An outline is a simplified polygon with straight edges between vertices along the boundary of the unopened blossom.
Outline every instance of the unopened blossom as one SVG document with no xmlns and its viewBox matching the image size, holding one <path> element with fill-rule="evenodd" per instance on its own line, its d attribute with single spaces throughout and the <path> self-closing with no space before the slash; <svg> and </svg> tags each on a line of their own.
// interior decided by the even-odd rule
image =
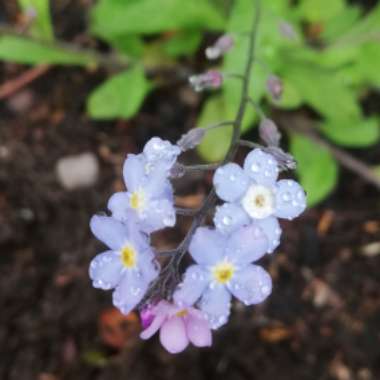
<svg viewBox="0 0 380 380">
<path fill-rule="evenodd" d="M 174 293 L 173 298 L 178 306 L 192 306 L 197 302 L 199 309 L 203 312 L 213 329 L 217 328 L 226 323 L 230 314 L 231 300 L 232 295 L 247 305 L 257 304 L 266 299 L 271 292 L 272 284 L 269 274 L 262 267 L 252 264 L 264 255 L 268 247 L 268 242 L 261 229 L 251 224 L 245 227 L 241 227 L 230 235 L 221 234 L 218 230 L 200 226 L 196 231 L 189 247 L 189 251 L 196 264 L 189 267 L 186 271 L 182 282 Z"/>
<path fill-rule="evenodd" d="M 272 155 L 264 152 L 260 149 L 255 149 L 248 154 L 244 163 L 244 169 L 234 163 L 227 164 L 217 169 L 214 176 L 213 181 L 217 195 L 228 203 L 217 209 L 214 221 L 217 228 L 223 233 L 229 233 L 249 223 L 253 223 L 264 231 L 269 241 L 268 252 L 272 253 L 279 244 L 281 231 L 277 218 L 293 219 L 301 214 L 306 207 L 306 196 L 304 190 L 296 181 L 288 179 L 278 181 L 279 169 L 277 162 Z"/>
<path fill-rule="evenodd" d="M 274 100 L 280 100 L 283 93 L 283 84 L 281 80 L 278 76 L 274 75 L 270 75 L 267 80 L 266 84 L 267 90 Z"/>
<path fill-rule="evenodd" d="M 211 46 L 206 49 L 205 53 L 207 58 L 211 60 L 214 60 L 219 58 L 223 55 L 229 51 L 230 51 L 234 44 L 234 40 L 231 35 L 226 34 L 218 38 L 216 42 Z"/>
<path fill-rule="evenodd" d="M 156 332 L 160 331 L 160 342 L 167 351 L 174 354 L 181 352 L 191 343 L 195 346 L 200 347 L 207 347 L 212 345 L 212 334 L 208 323 L 200 311 L 192 307 L 181 307 L 169 303 L 169 302 L 162 300 L 157 305 L 150 307 L 148 311 L 143 311 L 142 318 L 144 330 L 139 337 L 145 340 L 153 336 Z"/>
<path fill-rule="evenodd" d="M 211 70 L 207 72 L 206 73 L 192 76 L 189 79 L 190 84 L 191 84 L 195 91 L 200 92 L 206 89 L 215 89 L 220 88 L 223 82 L 223 74 L 216 70 Z"/>
<path fill-rule="evenodd" d="M 101 216 L 93 216 L 90 223 L 90 227 L 93 234 L 110 249 L 96 256 L 92 261 L 89 268 L 89 274 L 95 288 L 99 288 L 104 290 L 115 289 L 113 293 L 113 303 L 122 313 L 127 314 L 141 301 L 150 284 L 158 275 L 159 268 L 154 258 L 154 254 L 149 244 L 147 237 L 136 228 L 137 225 L 132 218 L 123 223 L 111 217 Z"/>
<path fill-rule="evenodd" d="M 146 145 L 142 154 L 136 155 L 130 153 L 124 163 L 123 172 L 124 180 L 127 188 L 127 192 L 119 192 L 114 194 L 110 199 L 108 203 L 108 208 L 112 213 L 113 217 L 119 220 L 124 221 L 133 216 L 143 232 L 150 233 L 168 227 L 174 226 L 176 220 L 175 209 L 173 203 L 173 191 L 172 186 L 168 179 L 171 169 L 174 165 L 180 150 L 178 147 L 173 145 L 158 138 L 153 138 Z"/>
</svg>

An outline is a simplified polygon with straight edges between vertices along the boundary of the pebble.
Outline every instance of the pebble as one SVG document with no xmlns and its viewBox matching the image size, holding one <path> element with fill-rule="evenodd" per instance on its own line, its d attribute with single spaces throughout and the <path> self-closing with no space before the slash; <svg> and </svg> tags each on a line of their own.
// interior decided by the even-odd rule
<svg viewBox="0 0 380 380">
<path fill-rule="evenodd" d="M 56 173 L 59 183 L 67 190 L 73 190 L 75 189 L 89 187 L 95 184 L 98 178 L 99 172 L 99 165 L 97 157 L 93 153 L 88 152 L 73 156 L 67 156 L 59 159 L 56 165 Z"/>
</svg>

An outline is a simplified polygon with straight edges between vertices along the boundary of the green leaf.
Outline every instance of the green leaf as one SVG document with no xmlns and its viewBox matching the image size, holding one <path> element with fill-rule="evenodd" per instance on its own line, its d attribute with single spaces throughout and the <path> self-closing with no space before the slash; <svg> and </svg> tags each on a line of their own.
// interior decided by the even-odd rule
<svg viewBox="0 0 380 380">
<path fill-rule="evenodd" d="M 350 30 L 355 24 L 358 20 L 361 14 L 360 8 L 352 6 L 346 6 L 346 8 L 341 12 L 327 22 L 325 24 L 322 33 L 322 38 L 327 41 L 332 41 L 336 39 L 342 35 Z"/>
<path fill-rule="evenodd" d="M 0 59 L 11 61 L 23 64 L 52 64 L 71 65 L 92 66 L 96 66 L 96 61 L 93 56 L 87 53 L 77 52 L 66 50 L 56 47 L 50 43 L 39 42 L 33 41 L 21 36 L 0 36 Z"/>
<path fill-rule="evenodd" d="M 165 53 L 171 57 L 176 57 L 180 56 L 193 54 L 198 48 L 201 42 L 202 38 L 202 33 L 198 31 L 182 31 L 174 35 L 167 41 L 163 44 L 162 48 Z"/>
<path fill-rule="evenodd" d="M 325 117 L 331 119 L 336 120 L 359 119 L 361 115 L 361 111 L 356 99 L 356 95 L 354 91 L 345 84 L 340 76 L 336 75 L 335 70 L 328 70 L 306 62 L 296 61 L 287 65 L 283 76 L 293 84 L 304 101 Z"/>
<path fill-rule="evenodd" d="M 344 10 L 345 6 L 345 0 L 302 0 L 299 5 L 298 10 L 299 14 L 307 21 L 312 22 L 321 22 L 326 21 L 332 18 Z"/>
<path fill-rule="evenodd" d="M 91 28 L 92 32 L 99 36 L 105 35 L 118 35 L 127 33 L 136 34 L 151 34 L 169 30 L 192 29 L 200 29 L 221 30 L 224 26 L 224 19 L 220 12 L 215 8 L 206 0 L 193 0 L 189 1 L 179 0 L 127 0 L 123 1 L 117 0 L 100 0 L 92 10 L 91 15 Z"/>
<path fill-rule="evenodd" d="M 142 104 L 144 99 L 152 87 L 146 78 L 142 66 L 134 66 L 128 70 L 114 76 L 98 87 L 92 92 L 88 100 L 87 107 L 87 111 L 92 118 L 98 119 L 129 118 L 135 115 Z"/>
<path fill-rule="evenodd" d="M 307 194 L 308 205 L 311 206 L 316 204 L 326 198 L 330 192 L 334 189 L 337 183 L 338 173 L 337 163 L 330 153 L 325 149 L 314 143 L 310 140 L 302 136 L 296 135 L 292 135 L 290 142 L 290 148 L 298 163 L 297 172 L 301 183 Z"/>
<path fill-rule="evenodd" d="M 122 35 L 102 36 L 102 38 L 110 44 L 115 49 L 129 57 L 137 58 L 141 58 L 144 53 L 144 44 L 141 38 L 135 35 L 130 35 Z"/>
<path fill-rule="evenodd" d="M 369 119 L 351 120 L 353 119 L 331 121 L 327 121 L 321 124 L 321 129 L 331 140 L 340 145 L 351 147 L 364 147 L 378 142 L 380 136 L 379 121 L 375 118 L 367 118 Z"/>
<path fill-rule="evenodd" d="M 202 142 L 197 149 L 202 158 L 208 161 L 219 161 L 223 159 L 228 150 L 231 141 L 232 133 L 232 127 L 221 127 L 208 131 L 205 136 Z M 225 115 L 225 104 L 222 96 L 218 95 L 211 98 L 206 102 L 198 122 L 198 127 L 206 127 L 218 123 L 227 119 Z"/>
<path fill-rule="evenodd" d="M 54 39 L 53 30 L 50 12 L 50 4 L 49 0 L 18 0 L 19 5 L 22 11 L 26 14 L 31 11 L 36 13 L 36 18 L 32 22 L 30 27 L 28 30 L 31 35 L 37 38 L 49 41 L 51 41 Z"/>
</svg>

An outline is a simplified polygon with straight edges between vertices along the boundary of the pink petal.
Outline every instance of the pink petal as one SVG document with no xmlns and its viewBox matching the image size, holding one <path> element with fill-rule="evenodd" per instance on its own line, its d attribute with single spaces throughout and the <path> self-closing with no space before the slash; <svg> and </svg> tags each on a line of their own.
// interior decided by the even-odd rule
<svg viewBox="0 0 380 380">
<path fill-rule="evenodd" d="M 186 334 L 186 329 L 184 321 L 179 317 L 175 316 L 165 321 L 160 330 L 160 339 L 161 343 L 166 350 L 171 353 L 178 353 L 184 350 L 188 346 L 189 342 L 188 338 Z"/>
<path fill-rule="evenodd" d="M 168 302 L 164 301 L 160 301 L 155 307 L 151 308 L 150 312 L 155 315 L 153 320 L 147 328 L 140 334 L 140 338 L 146 340 L 153 336 L 161 327 L 173 307 Z"/>
<path fill-rule="evenodd" d="M 208 347 L 212 345 L 212 336 L 210 327 L 207 321 L 200 315 L 201 313 L 197 310 L 189 310 L 189 315 L 184 318 L 186 327 L 187 336 L 192 344 L 198 347 Z"/>
</svg>

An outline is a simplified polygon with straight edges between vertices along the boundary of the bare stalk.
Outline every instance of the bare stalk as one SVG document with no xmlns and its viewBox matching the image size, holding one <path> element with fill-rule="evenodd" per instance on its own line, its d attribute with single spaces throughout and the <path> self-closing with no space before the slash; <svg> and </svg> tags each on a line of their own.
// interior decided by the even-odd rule
<svg viewBox="0 0 380 380">
<path fill-rule="evenodd" d="M 217 199 L 214 188 L 209 193 L 204 202 L 195 215 L 191 225 L 185 237 L 171 256 L 170 260 L 163 269 L 161 275 L 152 285 L 147 295 L 140 304 L 141 307 L 150 299 L 158 295 L 165 293 L 165 295 L 170 297 L 173 287 L 179 280 L 178 275 L 180 263 L 188 249 L 192 238 L 197 228 L 202 225 L 210 209 L 215 206 Z M 229 149 L 221 164 L 222 165 L 232 161 L 240 144 L 239 140 L 241 132 L 241 128 L 248 101 L 248 95 L 251 82 L 251 74 L 252 68 L 255 58 L 255 50 L 257 39 L 258 30 L 261 14 L 261 0 L 255 0 L 255 10 L 251 29 L 248 35 L 249 43 L 247 55 L 247 59 L 243 76 L 242 87 L 240 98 L 239 107 L 235 118 L 232 124 L 233 128 L 233 132 L 230 144 Z"/>
</svg>

